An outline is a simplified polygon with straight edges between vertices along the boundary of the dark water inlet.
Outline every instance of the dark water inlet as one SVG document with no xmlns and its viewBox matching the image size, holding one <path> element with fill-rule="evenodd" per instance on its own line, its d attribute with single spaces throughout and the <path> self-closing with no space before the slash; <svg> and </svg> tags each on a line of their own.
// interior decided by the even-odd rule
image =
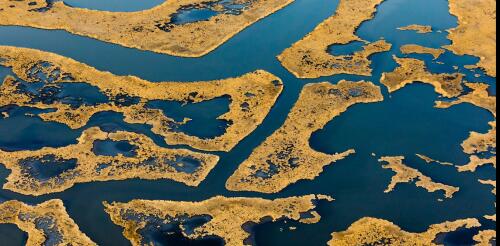
<svg viewBox="0 0 500 246">
<path fill-rule="evenodd" d="M 212 219 L 210 216 L 201 216 L 185 217 L 173 218 L 166 222 L 162 219 L 152 216 L 125 214 L 130 218 L 134 218 L 146 224 L 144 227 L 138 230 L 138 233 L 142 236 L 142 245 L 168 246 L 173 245 L 205 246 L 219 246 L 224 245 L 224 241 L 222 239 L 215 237 L 206 237 L 202 239 L 193 240 L 183 235 L 183 232 L 187 234 L 192 234 L 194 229 L 208 222 Z"/>
<path fill-rule="evenodd" d="M 138 147 L 133 145 L 127 141 L 100 140 L 96 140 L 94 144 L 92 151 L 97 155 L 108 156 L 117 156 L 120 154 L 126 157 L 133 157 L 137 155 L 136 151 Z"/>
<path fill-rule="evenodd" d="M 356 52 L 363 51 L 363 46 L 367 45 L 364 42 L 360 41 L 354 41 L 347 44 L 340 44 L 332 45 L 328 47 L 328 53 L 329 53 L 335 56 L 343 56 L 352 55 Z"/>
<path fill-rule="evenodd" d="M 88 106 L 94 106 L 99 104 L 103 104 L 109 102 L 108 97 L 101 92 L 98 88 L 90 85 L 86 83 L 59 83 L 58 85 L 60 88 L 59 94 L 57 96 L 57 100 L 59 100 L 64 104 L 68 104 L 75 108 L 79 107 L 83 105 Z"/>
<path fill-rule="evenodd" d="M 221 135 L 225 133 L 225 130 L 230 123 L 226 121 L 216 119 L 229 111 L 230 97 L 223 97 L 196 103 L 186 103 L 175 101 L 162 101 L 156 100 L 148 102 L 147 107 L 154 109 L 160 109 L 168 117 L 179 123 L 172 125 L 173 129 L 190 135 L 202 138 L 213 138 Z M 183 123 L 184 119 L 191 119 L 187 122 Z"/>
<path fill-rule="evenodd" d="M 0 149 L 5 151 L 36 150 L 45 147 L 60 147 L 72 144 L 76 144 L 76 140 L 79 136 L 80 132 L 72 130 L 68 127 L 62 124 L 46 122 L 35 116 L 33 117 L 25 115 L 31 113 L 36 114 L 42 112 L 39 110 L 35 110 L 27 108 L 8 108 L 8 111 L 0 110 L 6 112 L 10 115 L 8 118 L 0 120 Z M 39 129 L 45 129 L 42 131 Z"/>
<path fill-rule="evenodd" d="M 444 245 L 448 246 L 449 245 L 474 245 L 475 243 L 473 239 L 474 235 L 476 235 L 480 230 L 476 228 L 472 229 L 461 228 L 453 232 L 440 234 L 436 237 L 436 238 L 434 242 L 439 245 Z"/>
</svg>

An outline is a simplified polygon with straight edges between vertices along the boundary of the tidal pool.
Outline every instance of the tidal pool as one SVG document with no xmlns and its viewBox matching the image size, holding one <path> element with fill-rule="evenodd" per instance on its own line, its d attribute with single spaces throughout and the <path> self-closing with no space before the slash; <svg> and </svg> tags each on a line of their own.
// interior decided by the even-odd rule
<svg viewBox="0 0 500 246">
<path fill-rule="evenodd" d="M 205 8 L 185 7 L 178 10 L 178 12 L 172 15 L 171 23 L 177 25 L 181 25 L 200 21 L 204 21 L 208 20 L 214 16 L 224 13 L 233 15 L 237 15 L 241 14 L 245 7 L 248 7 L 250 3 L 245 3 L 239 4 L 232 0 L 218 0 L 220 1 L 208 2 L 207 3 Z M 219 4 L 222 8 L 219 10 L 215 10 L 214 7 Z"/>
<path fill-rule="evenodd" d="M 94 144 L 92 151 L 97 155 L 112 156 L 116 156 L 120 154 L 126 157 L 132 157 L 136 155 L 137 154 L 135 151 L 136 147 L 132 145 L 127 141 L 118 141 L 104 140 L 102 141 L 95 141 Z"/>
<path fill-rule="evenodd" d="M 189 135 L 197 136 L 203 138 L 212 138 L 223 135 L 230 122 L 216 119 L 229 111 L 230 97 L 222 97 L 198 103 L 189 103 L 185 104 L 181 102 L 171 101 L 161 101 L 157 100 L 149 102 L 146 106 L 149 108 L 162 110 L 165 115 L 172 118 L 177 122 L 183 122 L 186 118 L 189 121 L 184 124 L 179 124 L 173 128 L 177 131 L 183 132 Z M 202 123 L 203 127 L 199 127 Z"/>
<path fill-rule="evenodd" d="M 414 155 L 420 153 L 442 161 L 463 164 L 468 160 L 459 145 L 471 131 L 486 132 L 493 117 L 485 110 L 465 103 L 448 109 L 433 108 L 438 96 L 430 85 L 416 83 L 390 94 L 379 81 L 381 73 L 393 71 L 397 65 L 391 56 L 406 57 L 398 49 L 404 44 L 414 44 L 435 48 L 450 44 L 445 30 L 456 26 L 458 19 L 448 13 L 448 2 L 444 0 L 387 0 L 380 5 L 374 19 L 362 24 L 356 34 L 371 43 L 383 38 L 393 45 L 390 51 L 371 56 L 373 76 L 338 75 L 314 79 L 298 79 L 283 68 L 275 57 L 312 30 L 335 11 L 339 0 L 298 0 L 287 7 L 247 28 L 213 52 L 200 58 L 182 58 L 131 49 L 59 31 L 52 31 L 10 26 L 0 27 L 0 44 L 34 48 L 67 56 L 102 70 L 121 75 L 133 75 L 152 81 L 204 81 L 239 76 L 257 69 L 264 69 L 281 78 L 285 84 L 283 93 L 261 126 L 228 153 L 215 152 L 222 159 L 198 188 L 189 187 L 177 182 L 166 180 L 154 181 L 134 180 L 79 184 L 64 192 L 36 197 L 20 195 L 6 190 L 0 190 L 0 201 L 16 199 L 29 203 L 38 203 L 53 199 L 62 199 L 71 217 L 85 234 L 100 245 L 128 245 L 121 228 L 111 222 L 102 205 L 103 201 L 127 202 L 133 199 L 151 199 L 185 201 L 201 201 L 217 195 L 259 197 L 268 199 L 317 193 L 329 195 L 336 199 L 333 203 L 320 202 L 317 209 L 323 220 L 316 224 L 304 225 L 290 221 L 268 222 L 254 228 L 254 241 L 259 245 L 325 245 L 331 238 L 331 232 L 346 230 L 353 222 L 367 216 L 390 220 L 405 230 L 415 232 L 425 231 L 430 224 L 472 217 L 478 218 L 483 225 L 480 229 L 496 229 L 495 225 L 481 217 L 495 213 L 495 198 L 491 193 L 491 187 L 480 184 L 477 179 L 496 179 L 495 169 L 486 166 L 473 173 L 458 173 L 454 167 L 426 163 Z M 254 149 L 283 124 L 305 84 L 327 81 L 335 84 L 342 79 L 356 80 L 369 80 L 382 87 L 384 102 L 356 105 L 315 133 L 310 140 L 311 148 L 330 154 L 354 147 L 357 153 L 325 169 L 319 177 L 311 181 L 299 181 L 278 194 L 266 195 L 249 192 L 230 192 L 225 189 L 225 182 Z M 61 124 L 45 122 L 36 117 L 25 116 L 26 109 L 9 109 L 10 118 L 0 120 L 0 149 L 7 151 L 40 149 L 45 146 L 55 147 L 73 144 L 84 129 L 72 130 Z M 383 155 L 404 155 L 409 165 L 441 182 L 461 188 L 454 197 L 439 203 L 440 192 L 430 193 L 411 184 L 403 184 L 388 195 L 384 193 L 393 173 L 382 168 L 377 160 Z M 449 73 L 457 70 L 465 74 L 468 81 L 489 83 L 491 93 L 495 91 L 496 79 L 486 76 L 483 72 L 466 70 L 463 66 L 477 63 L 477 58 L 469 56 L 457 56 L 448 51 L 435 61 L 432 56 L 411 54 L 406 56 L 424 60 L 432 73 Z M 209 106 L 189 111 L 190 105 L 173 105 L 171 109 L 179 109 L 174 117 L 199 119 L 189 129 L 211 137 L 220 133 L 220 128 L 214 117 L 225 111 L 225 102 L 215 102 Z M 104 112 L 92 117 L 85 129 L 95 126 L 114 131 L 124 130 L 145 134 L 160 146 L 176 148 L 186 146 L 168 146 L 161 137 L 152 133 L 150 126 L 124 123 L 122 115 L 110 112 Z M 119 11 L 126 10 L 121 1 L 80 1 L 83 7 Z M 467 230 L 440 237 L 448 245 L 469 244 L 474 234 Z M 396 29 L 411 24 L 431 25 L 435 32 L 424 34 Z M 160 1 L 133 1 L 134 10 L 149 8 Z M 185 240 L 175 235 L 169 239 L 159 239 L 184 245 Z M 4 184 L 8 171 L 0 164 L 0 177 Z M 352 53 L 352 47 L 338 47 L 338 53 Z M 0 226 L 0 235 L 12 232 L 12 227 Z M 8 245 L 21 245 L 22 240 L 14 236 Z M 9 71 L 0 67 L 0 77 L 4 77 Z M 73 6 L 77 6 L 76 1 L 66 1 Z"/>
<path fill-rule="evenodd" d="M 354 53 L 362 50 L 365 43 L 360 41 L 354 41 L 344 45 L 333 45 L 328 48 L 328 52 L 333 55 L 336 56 L 347 55 L 351 55 Z"/>
</svg>

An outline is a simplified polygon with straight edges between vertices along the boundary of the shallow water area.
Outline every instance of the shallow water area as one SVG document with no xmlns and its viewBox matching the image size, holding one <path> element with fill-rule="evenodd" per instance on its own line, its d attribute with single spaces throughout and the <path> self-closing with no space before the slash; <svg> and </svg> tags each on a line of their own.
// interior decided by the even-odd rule
<svg viewBox="0 0 500 246">
<path fill-rule="evenodd" d="M 362 39 L 372 42 L 383 38 L 393 45 L 391 51 L 372 56 L 374 73 L 370 77 L 341 75 L 311 80 L 297 79 L 283 68 L 275 57 L 312 30 L 322 21 L 334 13 L 339 0 L 297 0 L 295 3 L 247 28 L 212 53 L 197 59 L 174 57 L 130 49 L 59 31 L 51 31 L 18 27 L 0 27 L 0 45 L 10 45 L 40 49 L 73 58 L 102 70 L 123 75 L 130 74 L 154 81 L 194 81 L 220 79 L 238 76 L 257 69 L 264 69 L 280 77 L 285 85 L 284 91 L 263 124 L 229 153 L 214 153 L 221 157 L 221 161 L 198 188 L 167 180 L 152 181 L 132 180 L 79 184 L 65 192 L 39 197 L 24 196 L 5 190 L 0 190 L 0 199 L 18 199 L 34 204 L 53 198 L 63 199 L 70 215 L 85 233 L 100 245 L 127 245 L 128 241 L 121 235 L 123 229 L 113 224 L 103 210 L 102 201 L 128 201 L 134 199 L 150 199 L 200 201 L 217 195 L 274 198 L 316 193 L 330 195 L 336 199 L 333 203 L 321 202 L 318 210 L 323 219 L 318 224 L 308 225 L 288 221 L 268 222 L 253 228 L 257 245 L 325 245 L 333 231 L 345 230 L 350 224 L 362 217 L 371 216 L 390 220 L 408 231 L 424 231 L 431 224 L 470 217 L 478 218 L 495 213 L 495 198 L 491 193 L 491 187 L 478 183 L 477 179 L 496 179 L 495 168 L 484 167 L 473 173 L 458 173 L 455 168 L 436 164 L 427 164 L 414 155 L 420 153 L 442 161 L 465 164 L 468 159 L 459 145 L 471 131 L 486 132 L 489 127 L 487 123 L 495 119 L 485 110 L 465 103 L 448 109 L 434 109 L 434 101 L 440 99 L 432 86 L 416 83 L 390 94 L 379 81 L 381 73 L 393 71 L 396 65 L 391 56 L 403 57 L 399 49 L 403 44 L 418 44 L 426 47 L 437 48 L 450 43 L 445 30 L 456 26 L 457 18 L 449 14 L 447 0 L 388 0 L 380 5 L 374 19 L 363 23 L 356 33 Z M 379 103 L 356 105 L 327 124 L 325 128 L 311 135 L 310 144 L 315 149 L 329 154 L 355 148 L 356 154 L 326 168 L 316 180 L 299 182 L 290 186 L 281 193 L 272 195 L 243 192 L 230 192 L 225 189 L 225 181 L 259 144 L 281 126 L 305 84 L 326 81 L 336 83 L 342 79 L 356 80 L 369 80 L 382 87 L 385 100 Z M 27 116 L 28 108 L 10 108 L 8 118 L 0 118 L 0 150 L 11 151 L 63 146 L 75 143 L 83 129 L 73 130 L 61 124 L 44 122 L 36 116 Z M 200 103 L 150 102 L 150 107 L 162 110 L 164 114 L 181 123 L 186 117 L 192 120 L 178 126 L 178 130 L 199 137 L 209 138 L 223 134 L 227 123 L 216 118 L 227 112 L 230 101 L 226 97 Z M 461 187 L 455 197 L 441 202 L 442 192 L 430 193 L 412 184 L 403 184 L 390 194 L 383 193 L 394 173 L 381 168 L 378 158 L 385 155 L 405 155 L 410 166 L 440 182 Z M 462 66 L 476 63 L 477 58 L 455 55 L 448 51 L 435 61 L 430 55 L 407 55 L 424 60 L 432 73 L 454 73 L 456 64 L 469 81 L 489 83 L 491 94 L 495 91 L 496 78 L 486 77 L 481 71 L 469 71 Z M 119 113 L 104 112 L 95 115 L 84 129 L 98 125 L 105 131 L 125 130 L 146 134 L 162 147 L 181 148 L 186 146 L 168 146 L 163 138 L 151 132 L 151 126 L 125 123 Z M 64 2 L 72 6 L 112 11 L 134 11 L 151 8 L 163 1 L 73 0 Z M 169 227 L 148 233 L 149 241 L 159 245 L 220 245 L 220 241 L 189 241 L 174 229 Z M 61 98 L 73 98 L 77 95 L 84 95 L 87 103 L 102 102 L 100 96 L 93 93 L 91 88 L 69 87 L 62 90 Z M 461 230 L 441 238 L 448 245 L 468 245 L 471 241 L 471 232 Z M 104 155 L 130 154 L 130 147 L 107 143 L 96 148 Z M 432 25 L 434 32 L 425 34 L 395 29 L 410 24 Z M 23 239 L 13 228 L 0 225 L 0 237 L 14 233 L 9 245 L 23 245 Z M 188 173 L 196 169 L 197 164 L 187 159 L 171 163 Z M 188 22 L 209 18 L 213 13 L 209 11 L 201 14 L 186 14 L 182 19 Z M 358 48 L 350 46 L 339 46 L 333 53 L 350 54 Z M 0 78 L 10 74 L 9 69 L 0 66 Z M 482 229 L 497 227 L 481 219 Z M 0 167 L 0 177 L 4 178 L 8 171 Z"/>
<path fill-rule="evenodd" d="M 201 21 L 205 21 L 211 18 L 220 14 L 224 14 L 239 15 L 251 2 L 247 2 L 239 4 L 232 0 L 218 0 L 220 1 L 209 2 L 203 3 L 202 6 L 192 6 L 188 5 L 178 10 L 178 12 L 171 16 L 171 23 L 175 25 L 181 25 Z M 216 9 L 215 7 L 219 7 Z"/>
<path fill-rule="evenodd" d="M 191 158 L 178 156 L 175 160 L 165 160 L 165 163 L 169 165 L 174 167 L 178 172 L 189 173 L 193 173 L 200 167 L 201 163 L 197 160 Z"/>
<path fill-rule="evenodd" d="M 22 170 L 28 174 L 29 176 L 41 181 L 46 181 L 76 167 L 77 163 L 76 159 L 72 159 L 68 160 L 58 159 L 52 155 L 44 156 L 38 159 L 30 158 L 21 161 L 21 166 Z"/>
<path fill-rule="evenodd" d="M 210 9 L 191 9 L 187 10 L 182 10 L 174 15 L 171 20 L 172 24 L 179 25 L 196 22 L 199 21 L 204 21 L 209 19 L 214 16 L 218 15 L 218 12 Z"/>
<path fill-rule="evenodd" d="M 173 245 L 214 246 L 224 245 L 222 239 L 214 237 L 207 237 L 202 239 L 194 240 L 190 239 L 183 235 L 183 232 L 187 233 L 188 235 L 192 233 L 193 229 L 202 225 L 211 220 L 209 216 L 198 216 L 190 218 L 179 218 L 174 222 L 166 223 L 155 217 L 146 217 L 143 221 L 147 224 L 137 232 L 141 235 L 143 244 L 163 246 Z"/>
</svg>

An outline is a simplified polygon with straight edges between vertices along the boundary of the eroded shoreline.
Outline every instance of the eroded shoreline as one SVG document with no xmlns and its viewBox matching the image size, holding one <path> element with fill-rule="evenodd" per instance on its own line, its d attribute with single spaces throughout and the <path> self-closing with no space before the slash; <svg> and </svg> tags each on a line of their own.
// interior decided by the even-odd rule
<svg viewBox="0 0 500 246">
<path fill-rule="evenodd" d="M 7 223 L 15 225 L 28 234 L 27 246 L 50 245 L 70 245 L 93 246 L 97 246 L 91 239 L 81 232 L 78 226 L 69 216 L 61 200 L 55 199 L 33 206 L 28 205 L 22 202 L 14 200 L 0 203 L 0 224 Z"/>
<path fill-rule="evenodd" d="M 25 93 L 19 93 L 19 81 L 13 78 L 7 78 L 0 89 L 0 107 L 11 105 L 24 106 L 42 109 L 56 109 L 56 111 L 39 114 L 43 120 L 64 123 L 74 130 L 83 127 L 93 115 L 99 112 L 112 111 L 124 114 L 124 122 L 151 125 L 154 133 L 164 137 L 167 143 L 173 145 L 187 145 L 197 149 L 209 151 L 229 151 L 240 141 L 256 129 L 260 125 L 271 109 L 283 89 L 283 83 L 279 78 L 267 72 L 261 70 L 238 77 L 222 80 L 202 82 L 162 82 L 154 83 L 132 76 L 119 76 L 106 72 L 100 71 L 71 59 L 51 53 L 30 49 L 5 46 L 0 46 L 1 65 L 11 68 L 16 76 L 29 83 L 42 82 L 49 86 L 57 86 L 64 83 L 84 83 L 95 87 L 108 98 L 109 102 L 92 105 L 78 105 L 74 107 L 53 99 L 47 103 L 43 101 L 33 101 L 33 97 Z M 164 115 L 162 110 L 147 108 L 148 102 L 158 100 L 197 103 L 226 96 L 230 97 L 229 111 L 218 118 L 229 123 L 223 135 L 208 139 L 189 135 L 175 129 L 186 122 L 178 122 Z"/>
<path fill-rule="evenodd" d="M 306 85 L 302 91 L 298 100 L 289 114 L 285 123 L 252 152 L 249 158 L 242 163 L 226 183 L 226 188 L 233 191 L 251 191 L 267 193 L 277 193 L 289 185 L 301 180 L 312 180 L 322 172 L 324 167 L 355 153 L 354 149 L 347 150 L 341 153 L 330 155 L 313 150 L 310 146 L 309 139 L 314 132 L 324 127 L 327 123 L 347 110 L 350 106 L 360 103 L 370 103 L 379 102 L 383 100 L 380 88 L 369 82 L 357 82 L 341 81 L 335 85 L 326 82 Z"/>
<path fill-rule="evenodd" d="M 267 200 L 259 198 L 229 198 L 220 196 L 199 202 L 156 201 L 136 200 L 126 203 L 105 203 L 105 208 L 114 223 L 124 228 L 123 234 L 134 245 L 143 245 L 149 243 L 141 233 L 149 233 L 145 229 L 153 222 L 152 229 L 157 228 L 161 231 L 164 224 L 178 225 L 180 232 L 184 237 L 192 239 L 201 239 L 215 236 L 223 239 L 226 245 L 233 246 L 248 245 L 244 241 L 250 237 L 250 232 L 244 228 L 250 224 L 257 224 L 263 221 L 275 221 L 286 218 L 304 223 L 317 223 L 321 217 L 316 211 L 316 202 L 320 200 L 332 201 L 330 197 L 319 195 L 305 195 L 307 196 L 285 198 L 273 200 Z M 188 222 L 194 218 L 201 218 L 202 222 L 193 227 Z M 169 233 L 166 228 L 164 233 Z"/>
<path fill-rule="evenodd" d="M 366 43 L 362 50 L 350 55 L 336 56 L 329 54 L 327 50 L 329 46 L 347 44 L 356 41 L 364 41 L 354 33 L 362 23 L 373 18 L 376 8 L 384 0 L 341 0 L 335 14 L 316 27 L 313 31 L 279 55 L 278 59 L 284 67 L 298 78 L 318 78 L 324 76 L 329 76 L 339 74 L 352 74 L 370 76 L 372 71 L 369 58 L 372 54 L 388 51 L 393 46 L 384 40 L 380 40 L 372 43 Z"/>
<path fill-rule="evenodd" d="M 6 1 L 0 2 L 0 25 L 11 25 L 26 26 L 44 29 L 61 29 L 76 34 L 128 47 L 177 56 L 190 57 L 199 57 L 209 53 L 247 27 L 292 3 L 295 0 L 232 0 L 229 7 L 227 1 L 215 0 L 169 0 L 153 8 L 147 10 L 134 12 L 112 12 L 75 8 L 65 5 L 61 0 L 50 4 L 43 0 L 20 0 L 18 1 Z M 199 21 L 188 23 L 176 24 L 174 20 L 179 12 L 197 9 L 206 9 L 214 12 L 215 16 Z M 236 11 L 232 5 L 238 6 Z"/>
</svg>

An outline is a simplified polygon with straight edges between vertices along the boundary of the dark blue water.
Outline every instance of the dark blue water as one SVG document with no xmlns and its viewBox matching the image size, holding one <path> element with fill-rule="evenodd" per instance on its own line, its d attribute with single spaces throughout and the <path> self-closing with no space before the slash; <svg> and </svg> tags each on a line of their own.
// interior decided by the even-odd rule
<svg viewBox="0 0 500 246">
<path fill-rule="evenodd" d="M 49 85 L 42 83 L 21 83 L 19 93 L 26 94 L 32 96 L 30 103 L 42 103 L 47 104 L 60 103 L 68 105 L 72 108 L 77 108 L 81 106 L 94 106 L 108 102 L 108 97 L 106 96 L 97 88 L 84 83 L 61 83 L 56 85 L 50 84 Z"/>
<path fill-rule="evenodd" d="M 25 245 L 27 241 L 27 233 L 24 232 L 19 229 L 16 225 L 10 224 L 0 224 L 0 238 L 5 239 L 9 242 L 10 245 Z"/>
<path fill-rule="evenodd" d="M 230 97 L 223 97 L 196 103 L 188 103 L 186 104 L 182 102 L 172 101 L 161 101 L 157 100 L 148 102 L 147 106 L 150 108 L 162 110 L 165 115 L 179 123 L 174 126 L 174 130 L 182 132 L 188 135 L 197 136 L 201 138 L 212 138 L 223 135 L 230 122 L 223 120 L 219 120 L 218 118 L 229 111 Z M 184 119 L 189 119 L 189 122 L 183 123 Z"/>
<path fill-rule="evenodd" d="M 92 106 L 105 103 L 109 101 L 107 96 L 100 92 L 98 88 L 85 83 L 63 83 L 59 85 L 60 89 L 60 93 L 56 95 L 55 99 L 60 101 L 61 103 L 70 105 L 73 107 L 78 107 L 83 105 Z"/>
<path fill-rule="evenodd" d="M 396 67 L 392 54 L 400 56 L 399 47 L 405 44 L 416 44 L 436 48 L 450 43 L 445 32 L 425 34 L 396 31 L 397 27 L 413 24 L 431 25 L 433 29 L 443 31 L 456 25 L 456 18 L 448 14 L 447 0 L 388 0 L 379 7 L 376 17 L 362 25 L 357 33 L 363 40 L 376 41 L 383 37 L 394 46 L 391 51 L 372 56 L 374 72 L 372 77 L 345 75 L 309 80 L 297 79 L 283 69 L 275 57 L 306 34 L 335 11 L 338 1 L 320 0 L 297 0 L 295 3 L 248 28 L 208 55 L 197 59 L 174 57 L 130 49 L 59 31 L 48 31 L 29 28 L 0 27 L 0 44 L 35 48 L 71 57 L 100 69 L 123 75 L 131 74 L 153 81 L 194 81 L 220 79 L 237 76 L 259 69 L 264 69 L 280 77 L 285 83 L 284 92 L 262 125 L 229 153 L 217 153 L 222 160 L 197 189 L 169 180 L 154 181 L 134 180 L 79 184 L 66 192 L 38 197 L 23 196 L 2 189 L 0 199 L 20 199 L 27 202 L 40 202 L 52 198 L 62 198 L 71 215 L 83 231 L 101 245 L 127 245 L 119 227 L 113 224 L 103 210 L 102 201 L 128 201 L 135 198 L 198 201 L 217 195 L 273 198 L 316 193 L 331 195 L 336 199 L 333 203 L 320 202 L 319 211 L 323 218 L 319 224 L 305 225 L 290 221 L 265 224 L 254 228 L 257 245 L 324 245 L 330 238 L 331 232 L 345 229 L 360 217 L 371 216 L 391 220 L 406 230 L 423 231 L 431 224 L 469 217 L 480 218 L 484 215 L 495 213 L 495 198 L 491 193 L 491 187 L 479 184 L 476 179 L 497 179 L 492 167 L 481 168 L 475 173 L 459 173 L 452 167 L 426 164 L 415 156 L 417 152 L 440 160 L 464 164 L 468 158 L 460 150 L 460 144 L 470 131 L 487 132 L 487 122 L 493 119 L 485 110 L 466 104 L 444 110 L 433 108 L 433 102 L 439 97 L 429 85 L 413 84 L 390 95 L 383 87 L 385 101 L 380 103 L 356 105 L 314 134 L 310 140 L 312 148 L 329 153 L 356 148 L 357 154 L 326 168 L 323 174 L 314 180 L 297 182 L 275 196 L 243 192 L 230 192 L 224 189 L 224 182 L 263 140 L 281 126 L 305 84 L 323 81 L 337 82 L 341 79 L 370 80 L 378 84 L 381 73 L 391 71 Z M 59 146 L 74 142 L 81 130 L 73 131 L 64 126 L 52 123 L 43 123 L 35 117 L 16 116 L 12 119 L 0 120 L 0 148 L 33 149 L 44 145 Z M 405 155 L 409 166 L 417 168 L 436 181 L 460 187 L 454 198 L 439 202 L 443 196 L 441 192 L 430 193 L 412 184 L 403 184 L 389 194 L 383 193 L 393 173 L 383 168 L 377 160 L 381 155 Z M 435 61 L 430 56 L 408 55 L 424 59 L 430 70 L 437 73 L 454 71 L 453 65 L 459 65 L 459 71 L 467 74 L 467 80 L 485 82 L 494 86 L 495 80 L 478 71 L 468 72 L 462 65 L 474 64 L 478 58 L 467 56 L 457 56 L 448 52 Z M 100 126 L 107 130 L 125 130 L 143 133 L 153 138 L 158 145 L 166 146 L 162 138 L 151 133 L 149 126 L 125 124 L 121 115 L 114 113 L 102 113 L 93 117 L 88 126 Z M 451 245 L 469 244 L 473 233 L 452 234 L 444 240 Z M 495 228 L 493 224 L 481 219 L 484 226 L 480 229 Z M 0 179 L 9 173 L 0 166 Z M 297 231 L 288 230 L 289 226 L 297 226 Z M 481 74 L 481 78 L 474 78 L 475 73 Z M 338 52 L 351 52 L 346 48 Z M 439 66 L 439 60 L 447 64 Z"/>
<path fill-rule="evenodd" d="M 186 6 L 182 8 L 172 15 L 171 19 L 171 23 L 177 25 L 181 25 L 200 21 L 204 21 L 208 20 L 212 17 L 222 14 L 227 14 L 238 15 L 242 13 L 243 9 L 249 5 L 248 3 L 238 4 L 233 0 L 218 0 L 220 1 L 207 2 L 207 7 L 201 8 L 194 6 Z M 213 8 L 217 5 L 223 6 L 221 10 L 216 10 Z"/>
<path fill-rule="evenodd" d="M 81 133 L 73 131 L 70 128 L 62 124 L 44 122 L 39 117 L 26 116 L 26 113 L 35 113 L 40 111 L 23 108 L 12 108 L 14 109 L 4 110 L 9 113 L 10 117 L 5 119 L 0 120 L 0 135 L 2 136 L 0 139 L 0 148 L 7 151 L 28 150 L 32 150 L 39 149 L 43 147 L 60 147 L 77 143 L 76 139 Z"/>
<path fill-rule="evenodd" d="M 3 78 L 0 81 L 0 86 L 3 82 L 3 80 L 7 75 L 11 74 L 11 69 L 1 66 L 0 67 L 0 78 Z"/>
<path fill-rule="evenodd" d="M 328 52 L 333 55 L 336 56 L 351 55 L 355 53 L 363 50 L 363 46 L 366 45 L 364 42 L 358 41 L 354 41 L 347 44 L 339 44 L 333 45 L 328 47 Z"/>
<path fill-rule="evenodd" d="M 120 154 L 126 157 L 133 157 L 137 155 L 136 150 L 138 148 L 127 141 L 100 140 L 94 142 L 94 145 L 92 150 L 96 155 L 109 156 L 117 156 Z"/>
<path fill-rule="evenodd" d="M 185 10 L 175 14 L 172 18 L 172 23 L 178 25 L 179 25 L 196 22 L 201 21 L 209 20 L 210 18 L 219 14 L 218 12 L 211 9 L 188 9 L 190 10 Z"/>
<path fill-rule="evenodd" d="M 191 235 L 194 229 L 210 221 L 212 219 L 201 216 L 198 217 L 188 218 L 179 222 L 166 224 L 160 219 L 154 218 L 147 218 L 145 227 L 137 232 L 144 238 L 141 243 L 144 245 L 167 246 L 172 245 L 206 246 L 218 246 L 223 245 L 224 242 L 221 238 L 211 237 L 199 240 L 190 240 L 182 234 L 183 231 Z"/>
</svg>

